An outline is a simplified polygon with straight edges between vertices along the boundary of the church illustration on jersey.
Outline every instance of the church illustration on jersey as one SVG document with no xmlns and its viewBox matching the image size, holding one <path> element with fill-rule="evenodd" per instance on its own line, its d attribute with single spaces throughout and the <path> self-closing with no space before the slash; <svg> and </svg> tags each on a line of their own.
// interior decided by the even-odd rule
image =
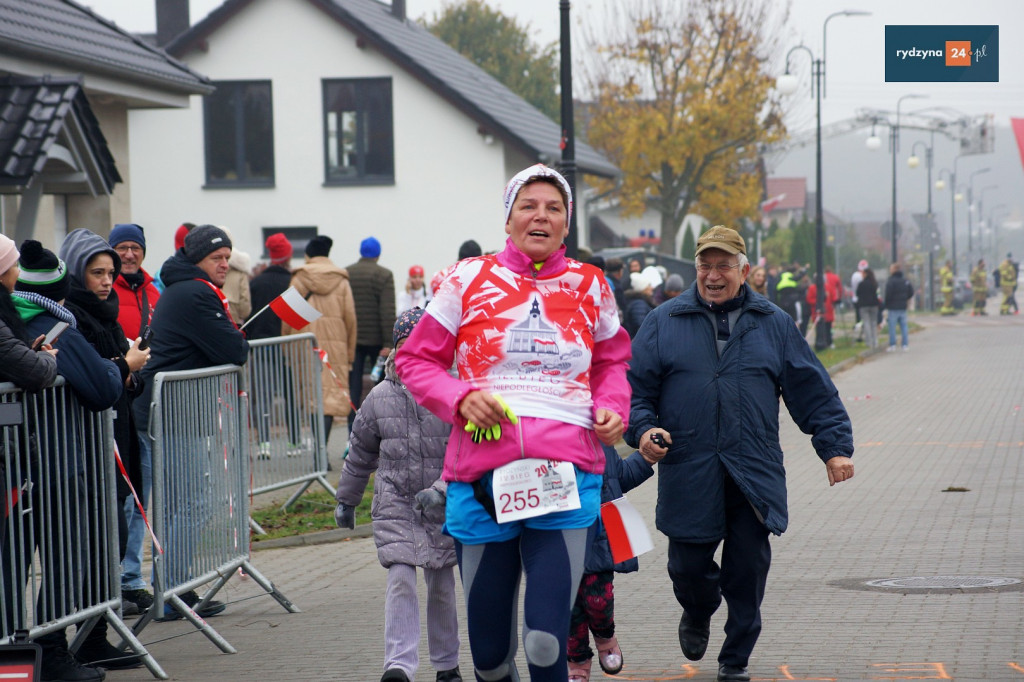
<svg viewBox="0 0 1024 682">
<path fill-rule="evenodd" d="M 538 300 L 534 298 L 528 319 L 510 328 L 508 334 L 508 340 L 507 353 L 525 353 L 558 355 L 557 331 L 542 319 Z"/>
</svg>

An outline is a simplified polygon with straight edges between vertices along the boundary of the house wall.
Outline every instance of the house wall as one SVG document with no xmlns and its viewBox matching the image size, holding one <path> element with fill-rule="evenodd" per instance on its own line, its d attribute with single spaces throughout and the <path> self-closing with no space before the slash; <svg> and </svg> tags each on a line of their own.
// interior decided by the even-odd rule
<svg viewBox="0 0 1024 682">
<path fill-rule="evenodd" d="M 403 286 L 409 265 L 420 264 L 430 273 L 452 263 L 463 240 L 476 239 L 485 250 L 500 249 L 504 244 L 502 190 L 509 176 L 508 164 L 524 167 L 499 141 L 489 146 L 477 132 L 477 124 L 372 48 L 359 48 L 350 32 L 307 1 L 256 0 L 208 38 L 208 49 L 184 55 L 183 62 L 214 80 L 270 79 L 272 83 L 276 187 L 255 189 L 204 189 L 205 170 L 201 97 L 193 97 L 189 110 L 136 110 L 129 113 L 132 219 L 148 229 L 148 269 L 155 270 L 172 251 L 172 233 L 182 221 L 230 226 L 237 246 L 258 261 L 263 251 L 260 229 L 265 226 L 316 226 L 335 241 L 331 259 L 342 266 L 357 260 L 360 240 L 373 234 L 384 246 L 380 262 L 394 271 L 397 288 Z M 392 76 L 396 184 L 376 187 L 324 187 L 324 174 L 321 78 Z"/>
</svg>

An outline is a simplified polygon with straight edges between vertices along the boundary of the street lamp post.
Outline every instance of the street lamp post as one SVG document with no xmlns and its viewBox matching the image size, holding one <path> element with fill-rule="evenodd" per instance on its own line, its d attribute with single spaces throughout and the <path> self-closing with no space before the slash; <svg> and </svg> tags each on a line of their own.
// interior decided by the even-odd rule
<svg viewBox="0 0 1024 682">
<path fill-rule="evenodd" d="M 785 73 L 777 80 L 777 88 L 784 94 L 792 94 L 797 88 L 797 77 L 790 75 L 789 62 L 792 53 L 798 50 L 804 50 L 812 61 L 814 82 L 811 95 L 816 99 L 816 158 L 815 237 L 816 297 L 815 350 L 827 347 L 823 324 L 825 307 L 824 264 L 824 241 L 822 179 L 822 143 L 821 102 L 824 96 L 825 64 L 827 41 L 827 26 L 829 21 L 836 16 L 870 16 L 870 12 L 854 10 L 845 10 L 828 15 L 823 22 L 823 37 L 821 59 L 816 59 L 811 49 L 803 45 L 794 46 L 787 52 Z"/>
<path fill-rule="evenodd" d="M 990 210 L 988 224 L 989 229 L 992 235 L 990 245 L 994 264 L 999 262 L 999 250 L 997 224 L 995 218 L 996 213 L 1004 214 L 1009 212 L 1007 204 L 999 204 Z"/>
<path fill-rule="evenodd" d="M 970 173 L 968 182 L 967 201 L 968 225 L 968 266 L 973 268 L 973 213 L 974 209 L 973 194 L 973 178 L 977 175 L 989 172 L 991 170 L 988 166 L 974 171 Z"/>
<path fill-rule="evenodd" d="M 570 26 L 570 0 L 560 0 L 560 73 L 562 140 L 561 171 L 569 185 L 574 197 L 578 197 L 576 178 L 575 137 L 574 124 L 574 107 L 572 95 L 572 76 Z M 569 229 L 566 239 L 566 256 L 577 258 L 579 241 L 578 232 L 576 224 L 578 211 L 571 211 Z"/>
<path fill-rule="evenodd" d="M 898 142 L 900 123 L 900 107 L 903 100 L 926 98 L 927 95 L 911 93 L 900 97 L 897 101 L 895 126 L 891 127 L 892 153 L 892 204 L 891 227 L 891 263 L 896 263 L 898 259 L 898 244 L 899 232 L 897 228 L 897 168 Z"/>
<path fill-rule="evenodd" d="M 950 213 L 951 233 L 951 259 L 954 276 L 957 272 L 956 255 L 955 207 L 956 198 L 955 185 L 955 177 L 954 172 L 946 168 L 942 168 L 938 174 L 938 178 L 935 183 L 935 189 L 940 190 L 945 189 L 946 183 L 943 179 L 944 172 L 949 177 L 950 193 L 950 203 L 951 209 Z"/>
<path fill-rule="evenodd" d="M 908 166 L 913 169 L 919 165 L 919 158 L 913 154 L 919 144 L 925 148 L 925 154 L 927 173 L 927 218 L 928 222 L 927 229 L 933 232 L 927 241 L 928 247 L 928 308 L 933 311 L 935 307 L 934 286 L 934 247 L 933 242 L 935 235 L 934 217 L 932 207 L 932 179 L 934 130 L 931 137 L 931 145 L 919 141 L 914 143 L 911 150 L 912 154 L 908 160 Z"/>
</svg>

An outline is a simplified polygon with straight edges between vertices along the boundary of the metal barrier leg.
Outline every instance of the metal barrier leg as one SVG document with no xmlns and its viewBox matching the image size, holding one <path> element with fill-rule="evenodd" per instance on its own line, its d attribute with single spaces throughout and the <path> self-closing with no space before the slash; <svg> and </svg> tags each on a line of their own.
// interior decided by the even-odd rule
<svg viewBox="0 0 1024 682">
<path fill-rule="evenodd" d="M 302 611 L 296 606 L 282 593 L 277 589 L 275 585 L 255 569 L 249 561 L 242 561 L 241 569 L 266 591 L 288 611 L 292 613 L 298 613 Z"/>
<path fill-rule="evenodd" d="M 120 649 L 125 642 L 133 652 L 142 656 L 141 660 L 154 677 L 161 679 L 169 679 L 167 674 L 137 638 L 132 631 L 113 611 L 108 609 L 106 613 L 106 618 L 115 631 L 122 637 L 122 644 L 117 645 Z"/>
<path fill-rule="evenodd" d="M 321 474 L 316 476 L 316 481 L 320 483 L 332 496 L 336 495 L 336 490 L 329 482 L 324 475 Z"/>
<path fill-rule="evenodd" d="M 313 480 L 306 480 L 299 488 L 296 492 L 292 494 L 286 502 L 282 506 L 282 511 L 287 512 L 289 508 L 310 486 L 313 482 Z"/>
<path fill-rule="evenodd" d="M 225 653 L 234 654 L 238 651 L 191 608 L 176 594 L 172 594 L 167 597 L 167 601 L 212 642 Z"/>
<path fill-rule="evenodd" d="M 252 530 L 258 534 L 263 535 L 269 534 L 254 520 L 250 516 L 249 521 L 249 525 Z"/>
</svg>

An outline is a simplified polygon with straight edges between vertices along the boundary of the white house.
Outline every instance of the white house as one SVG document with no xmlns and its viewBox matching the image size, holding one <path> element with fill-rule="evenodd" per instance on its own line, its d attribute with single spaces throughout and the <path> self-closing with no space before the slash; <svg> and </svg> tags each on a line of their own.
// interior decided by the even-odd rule
<svg viewBox="0 0 1024 682">
<path fill-rule="evenodd" d="M 83 226 L 105 235 L 114 223 L 128 221 L 131 214 L 128 139 L 128 111 L 138 108 L 189 106 L 189 97 L 213 91 L 204 77 L 80 5 L 67 0 L 0 0 L 0 229 L 18 242 L 31 236 L 56 250 L 67 230 Z"/>
<path fill-rule="evenodd" d="M 165 46 L 168 52 L 210 78 L 217 89 L 211 96 L 195 97 L 187 112 L 136 111 L 130 118 L 133 221 L 150 229 L 167 229 L 165 243 L 148 245 L 162 259 L 172 252 L 171 230 L 183 222 L 228 225 L 238 248 L 259 257 L 267 235 L 284 230 L 296 247 L 295 258 L 311 235 L 327 234 L 335 241 L 331 259 L 343 266 L 356 260 L 360 241 L 371 234 L 382 243 L 381 263 L 394 271 L 399 288 L 410 265 L 421 264 L 429 274 L 455 261 L 459 245 L 472 237 L 486 250 L 500 249 L 504 242 L 502 192 L 506 181 L 517 171 L 541 160 L 555 165 L 560 158 L 560 127 L 406 16 L 403 1 L 390 5 L 370 0 L 229 0 Z M 611 177 L 618 172 L 608 160 L 584 144 L 577 144 L 578 183 L 584 172 Z M 169 0 L 169 4 L 187 13 L 187 1 Z"/>
</svg>

